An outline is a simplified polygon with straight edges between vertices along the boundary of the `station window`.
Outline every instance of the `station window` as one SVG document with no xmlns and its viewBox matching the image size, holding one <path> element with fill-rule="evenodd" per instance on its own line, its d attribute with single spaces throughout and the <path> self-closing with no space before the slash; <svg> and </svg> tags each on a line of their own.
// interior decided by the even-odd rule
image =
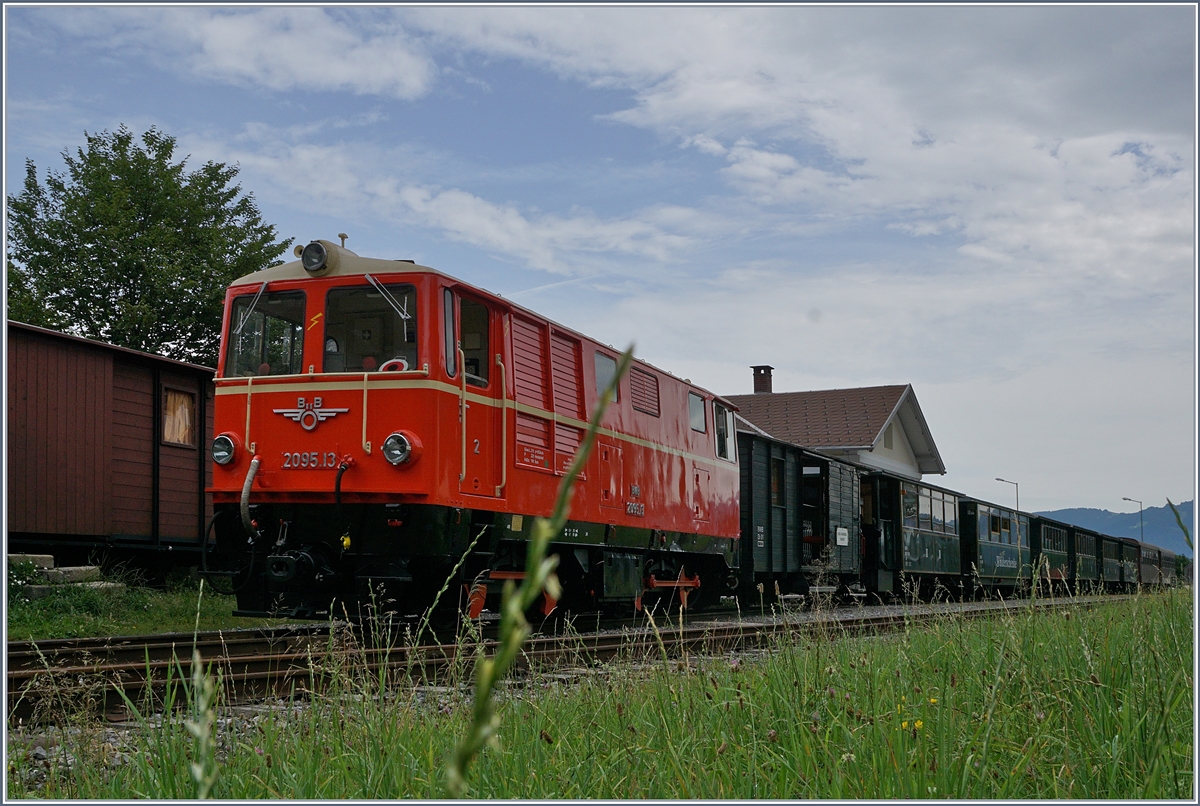
<svg viewBox="0 0 1200 806">
<path fill-rule="evenodd" d="M 330 289 L 326 297 L 323 367 L 325 372 L 345 372 L 402 371 L 415 369 L 417 365 L 416 293 L 413 286 L 405 284 L 379 284 Z"/>
<path fill-rule="evenodd" d="M 193 447 L 195 443 L 196 399 L 194 394 L 173 389 L 164 389 L 162 418 L 163 424 L 162 442 Z"/>
<path fill-rule="evenodd" d="M 595 355 L 596 393 L 598 397 L 608 386 L 616 375 L 617 369 L 617 363 L 616 359 L 597 351 Z M 619 383 L 614 398 L 614 402 L 619 402 L 620 398 Z"/>
<path fill-rule="evenodd" d="M 704 400 L 703 397 L 693 392 L 688 392 L 689 415 L 689 419 L 691 430 L 706 434 L 706 420 Z"/>
</svg>

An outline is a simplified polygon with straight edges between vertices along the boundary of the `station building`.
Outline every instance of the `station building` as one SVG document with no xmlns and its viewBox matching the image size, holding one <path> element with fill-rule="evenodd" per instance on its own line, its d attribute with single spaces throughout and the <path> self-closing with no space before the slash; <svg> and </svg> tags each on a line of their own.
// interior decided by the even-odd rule
<svg viewBox="0 0 1200 806">
<path fill-rule="evenodd" d="M 773 392 L 771 365 L 754 366 L 754 394 L 726 395 L 726 399 L 738 407 L 741 418 L 762 431 L 786 442 L 855 464 L 917 480 L 928 474 L 945 474 L 946 470 L 911 385 L 895 385 L 799 392 Z"/>
</svg>

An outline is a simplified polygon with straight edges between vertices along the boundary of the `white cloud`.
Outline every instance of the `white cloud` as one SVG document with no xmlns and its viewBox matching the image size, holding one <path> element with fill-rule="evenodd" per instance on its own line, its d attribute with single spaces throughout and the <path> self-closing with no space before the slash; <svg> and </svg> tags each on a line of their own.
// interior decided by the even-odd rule
<svg viewBox="0 0 1200 806">
<path fill-rule="evenodd" d="M 706 282 L 649 291 L 600 307 L 577 305 L 587 291 L 554 302 L 554 311 L 564 322 L 618 346 L 636 338 L 639 356 L 721 394 L 751 392 L 750 364 L 773 364 L 777 392 L 912 382 L 950 474 L 939 482 L 983 497 L 991 494 L 991 478 L 1008 468 L 1022 480 L 1022 501 L 1032 506 L 1109 506 L 1135 466 L 1139 485 L 1185 498 L 1194 481 L 1192 468 L 1194 385 L 1186 327 L 1193 315 L 1188 297 L 1150 297 L 1127 287 L 1100 291 L 1084 280 L 1050 287 L 1037 274 L 1009 269 L 980 276 L 969 284 L 949 282 L 943 277 L 900 274 L 877 267 L 846 266 L 831 276 L 805 277 L 780 266 L 746 265 Z"/>
<path fill-rule="evenodd" d="M 556 274 L 591 274 L 614 270 L 612 259 L 619 257 L 635 258 L 634 264 L 615 268 L 615 273 L 636 273 L 644 264 L 669 265 L 695 248 L 696 233 L 711 224 L 695 211 L 671 205 L 657 205 L 619 217 L 601 217 L 583 210 L 564 215 L 535 212 L 510 203 L 492 201 L 460 188 L 444 188 L 412 179 L 426 169 L 421 157 L 401 148 L 390 149 L 358 142 L 326 145 L 308 142 L 314 134 L 336 126 L 334 119 L 281 130 L 261 124 L 250 124 L 233 144 L 193 138 L 187 145 L 201 160 L 218 153 L 224 161 L 236 161 L 261 191 L 290 204 L 311 209 L 331 209 L 367 220 L 400 222 L 437 231 L 446 238 L 483 249 L 502 258 Z"/>
<path fill-rule="evenodd" d="M 349 18 L 328 10 L 309 7 L 271 7 L 251 9 L 175 8 L 90 8 L 42 9 L 42 19 L 110 52 L 133 50 L 170 69 L 184 69 L 195 76 L 279 91 L 341 91 L 413 100 L 428 93 L 436 78 L 436 67 L 420 43 L 392 20 L 367 21 L 362 14 Z"/>
<path fill-rule="evenodd" d="M 1173 35 L 1171 21 L 1188 22 L 1192 13 L 1166 9 L 818 9 L 637 9 L 422 10 L 407 18 L 456 46 L 524 61 L 594 85 L 628 89 L 634 103 L 607 118 L 650 130 L 729 163 L 719 172 L 747 203 L 792 211 L 793 223 L 761 218 L 757 228 L 794 227 L 796 215 L 828 225 L 857 223 L 867 216 L 915 237 L 947 232 L 965 242 L 962 255 L 1054 264 L 1058 270 L 1109 277 L 1127 275 L 1137 267 L 1156 266 L 1145 281 L 1173 281 L 1190 266 L 1192 235 L 1191 99 L 1187 81 L 1192 72 L 1190 35 Z"/>
</svg>

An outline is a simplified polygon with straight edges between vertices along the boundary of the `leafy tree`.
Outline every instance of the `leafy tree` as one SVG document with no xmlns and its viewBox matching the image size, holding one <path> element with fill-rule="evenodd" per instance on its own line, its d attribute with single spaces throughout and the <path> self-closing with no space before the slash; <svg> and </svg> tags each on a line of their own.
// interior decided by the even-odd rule
<svg viewBox="0 0 1200 806">
<path fill-rule="evenodd" d="M 8 311 L 10 318 L 169 357 L 216 366 L 224 290 L 232 279 L 279 263 L 278 256 L 291 245 L 291 239 L 278 240 L 274 226 L 264 223 L 252 196 L 233 183 L 239 168 L 209 161 L 194 171 L 186 170 L 187 158 L 173 162 L 176 139 L 152 127 L 138 142 L 124 125 L 114 133 L 86 134 L 87 147 L 63 152 L 66 172 L 49 171 L 43 186 L 33 161 L 27 159 L 25 183 L 20 194 L 8 196 Z"/>
</svg>

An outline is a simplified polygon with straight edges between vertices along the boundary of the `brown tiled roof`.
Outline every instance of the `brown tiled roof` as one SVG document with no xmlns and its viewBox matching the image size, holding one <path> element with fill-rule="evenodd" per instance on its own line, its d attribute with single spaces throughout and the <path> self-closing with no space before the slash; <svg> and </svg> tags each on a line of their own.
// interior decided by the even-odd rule
<svg viewBox="0 0 1200 806">
<path fill-rule="evenodd" d="M 871 448 L 909 387 L 904 384 L 850 389 L 760 394 L 730 395 L 725 397 L 738 407 L 743 417 L 774 436 L 797 445 L 813 448 Z"/>
<path fill-rule="evenodd" d="M 854 453 L 873 449 L 881 438 L 884 427 L 893 421 L 902 429 L 921 473 L 945 474 L 946 470 L 910 384 L 805 392 L 728 395 L 726 400 L 738 407 L 741 420 L 773 437 L 812 450 Z"/>
</svg>

